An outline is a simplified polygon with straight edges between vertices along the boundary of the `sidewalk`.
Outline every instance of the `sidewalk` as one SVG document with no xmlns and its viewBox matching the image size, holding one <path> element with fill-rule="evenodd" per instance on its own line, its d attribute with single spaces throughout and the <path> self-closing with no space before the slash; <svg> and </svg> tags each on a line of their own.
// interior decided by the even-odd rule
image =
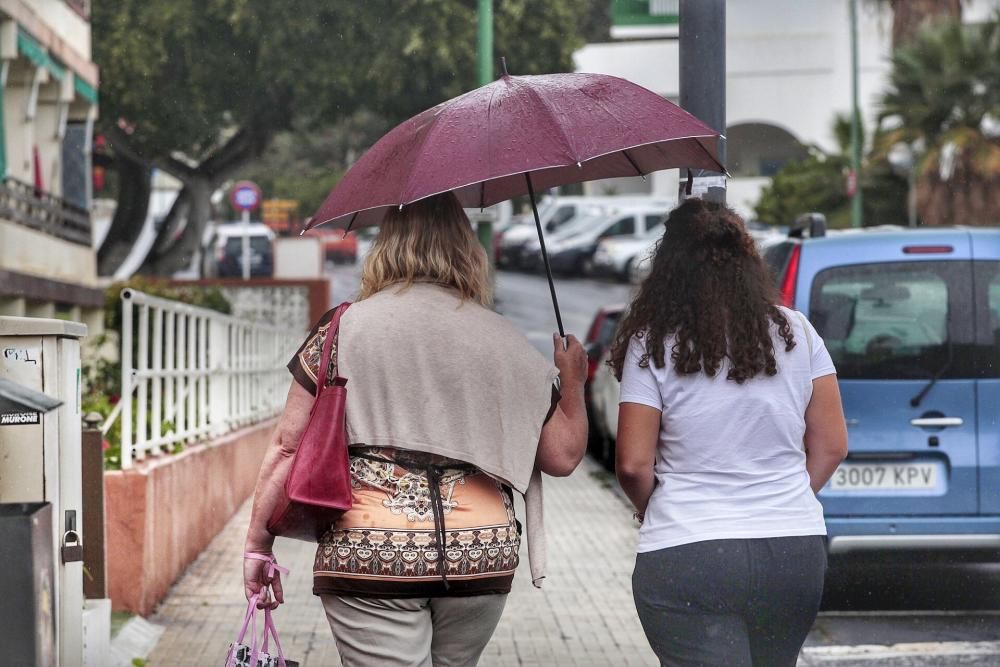
<svg viewBox="0 0 1000 667">
<path fill-rule="evenodd" d="M 531 587 L 525 550 L 503 618 L 480 663 L 483 667 L 588 665 L 595 666 L 656 665 L 656 661 L 645 640 L 633 606 L 630 583 L 636 533 L 628 508 L 610 488 L 610 476 L 587 458 L 570 478 L 545 480 L 546 527 L 549 554 L 548 577 L 540 591 Z M 150 667 L 221 665 L 226 649 L 246 610 L 241 581 L 241 550 L 250 507 L 248 502 L 183 576 L 151 621 L 166 628 L 149 660 Z M 335 645 L 319 603 L 311 594 L 311 568 L 315 546 L 302 542 L 279 540 L 274 549 L 280 562 L 292 570 L 285 583 L 286 602 L 275 615 L 287 657 L 299 660 L 304 667 L 331 667 L 340 664 Z"/>
</svg>

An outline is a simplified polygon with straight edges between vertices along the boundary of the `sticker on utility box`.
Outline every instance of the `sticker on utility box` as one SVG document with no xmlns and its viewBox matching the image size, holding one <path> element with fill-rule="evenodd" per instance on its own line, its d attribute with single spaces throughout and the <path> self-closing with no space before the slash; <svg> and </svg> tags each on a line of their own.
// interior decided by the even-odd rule
<svg viewBox="0 0 1000 667">
<path fill-rule="evenodd" d="M 40 412 L 15 412 L 0 414 L 0 426 L 13 425 L 36 425 L 41 423 L 40 418 Z"/>
</svg>

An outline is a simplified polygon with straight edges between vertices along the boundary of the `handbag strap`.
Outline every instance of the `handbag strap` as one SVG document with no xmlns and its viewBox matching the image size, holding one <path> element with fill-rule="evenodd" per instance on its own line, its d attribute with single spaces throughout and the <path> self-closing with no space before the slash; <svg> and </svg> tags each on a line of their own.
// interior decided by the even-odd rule
<svg viewBox="0 0 1000 667">
<path fill-rule="evenodd" d="M 256 624 L 256 606 L 261 594 L 257 593 L 251 597 L 245 619 L 238 638 L 237 643 L 243 643 L 248 624 L 252 622 L 253 643 L 251 647 L 250 664 L 255 666 L 260 652 L 267 653 L 269 645 L 268 641 L 269 635 L 273 637 L 281 659 L 279 664 L 284 666 L 285 662 L 280 644 L 272 619 L 270 607 L 264 608 L 264 630 L 263 643 L 259 651 Z M 267 564 L 267 578 L 272 579 L 276 573 L 289 574 L 289 569 L 278 564 L 274 555 L 249 552 L 244 552 L 244 558 L 263 561 Z"/>
<path fill-rule="evenodd" d="M 325 337 L 321 355 L 319 371 L 317 375 L 316 388 L 316 397 L 318 398 L 322 391 L 326 386 L 334 339 L 338 337 L 340 321 L 343 314 L 351 304 L 350 302 L 344 302 L 338 306 L 335 310 Z M 334 372 L 335 378 L 339 378 L 339 363 L 334 362 Z"/>
<path fill-rule="evenodd" d="M 254 621 L 254 635 L 255 633 L 255 624 L 256 606 L 259 599 L 259 593 L 253 595 L 248 601 L 248 606 L 239 632 L 236 638 L 235 644 L 243 644 L 247 630 L 252 620 Z"/>
<path fill-rule="evenodd" d="M 273 638 L 275 646 L 277 650 L 278 663 L 279 667 L 286 667 L 286 663 L 283 651 L 270 608 L 265 608 L 265 615 L 264 639 L 263 648 L 263 652 L 268 653 L 268 637 Z"/>
</svg>

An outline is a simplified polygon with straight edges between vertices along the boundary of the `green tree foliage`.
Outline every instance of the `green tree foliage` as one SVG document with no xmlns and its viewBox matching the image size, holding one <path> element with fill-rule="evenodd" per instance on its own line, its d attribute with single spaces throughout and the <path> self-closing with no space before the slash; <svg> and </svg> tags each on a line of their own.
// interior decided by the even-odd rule
<svg viewBox="0 0 1000 667">
<path fill-rule="evenodd" d="M 997 224 L 1000 219 L 1000 204 L 996 195 L 1000 182 L 1000 138 L 996 129 L 1000 121 L 1000 12 L 984 24 L 966 25 L 953 21 L 931 25 L 893 53 L 888 89 L 881 101 L 880 125 L 882 129 L 875 146 L 882 155 L 899 143 L 910 145 L 916 154 L 918 215 L 923 224 Z"/>
<path fill-rule="evenodd" d="M 820 212 L 829 217 L 835 212 L 844 207 L 848 200 L 845 191 L 845 171 L 849 166 L 849 160 L 843 156 L 830 156 L 814 148 L 806 159 L 789 163 L 776 173 L 770 185 L 764 188 L 755 208 L 757 218 L 763 222 L 775 225 L 788 225 L 800 214 L 806 212 Z"/>
<path fill-rule="evenodd" d="M 110 139 L 121 169 L 162 168 L 184 181 L 185 192 L 162 228 L 148 268 L 164 274 L 181 267 L 197 245 L 209 212 L 208 197 L 219 186 L 265 150 L 276 133 L 297 127 L 304 131 L 333 126 L 366 109 L 390 124 L 476 86 L 476 4 L 467 0 L 300 0 L 293 2 L 266 0 L 117 0 L 95 3 L 92 17 L 95 57 L 102 70 L 102 130 Z M 495 54 L 506 56 L 511 73 L 526 74 L 572 70 L 571 53 L 583 43 L 582 30 L 594 31 L 594 0 L 506 0 L 495 4 Z M 128 241 L 142 217 L 131 211 L 129 219 L 115 219 L 108 239 Z M 102 270 L 112 270 L 120 255 L 102 249 Z M 344 155 L 332 155 L 330 165 L 343 164 Z"/>
</svg>

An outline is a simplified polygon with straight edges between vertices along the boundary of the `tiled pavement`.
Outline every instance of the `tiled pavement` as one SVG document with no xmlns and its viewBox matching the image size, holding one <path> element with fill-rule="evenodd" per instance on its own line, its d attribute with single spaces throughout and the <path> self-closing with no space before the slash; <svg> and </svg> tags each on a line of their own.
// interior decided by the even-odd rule
<svg viewBox="0 0 1000 667">
<path fill-rule="evenodd" d="M 657 664 L 640 629 L 632 601 L 630 582 L 636 533 L 629 509 L 612 489 L 609 478 L 597 465 L 586 459 L 571 477 L 545 480 L 546 528 L 549 554 L 548 577 L 541 591 L 531 587 L 525 551 L 504 616 L 480 664 L 484 666 L 617 666 Z M 149 666 L 186 666 L 221 665 L 225 651 L 245 611 L 241 580 L 241 548 L 250 507 L 247 503 L 185 574 L 151 620 L 166 629 L 149 660 Z M 287 656 L 299 660 L 304 667 L 327 667 L 341 664 L 318 599 L 311 595 L 311 568 L 314 546 L 301 542 L 279 540 L 275 548 L 280 563 L 292 569 L 285 583 L 286 603 L 274 615 Z"/>
</svg>

